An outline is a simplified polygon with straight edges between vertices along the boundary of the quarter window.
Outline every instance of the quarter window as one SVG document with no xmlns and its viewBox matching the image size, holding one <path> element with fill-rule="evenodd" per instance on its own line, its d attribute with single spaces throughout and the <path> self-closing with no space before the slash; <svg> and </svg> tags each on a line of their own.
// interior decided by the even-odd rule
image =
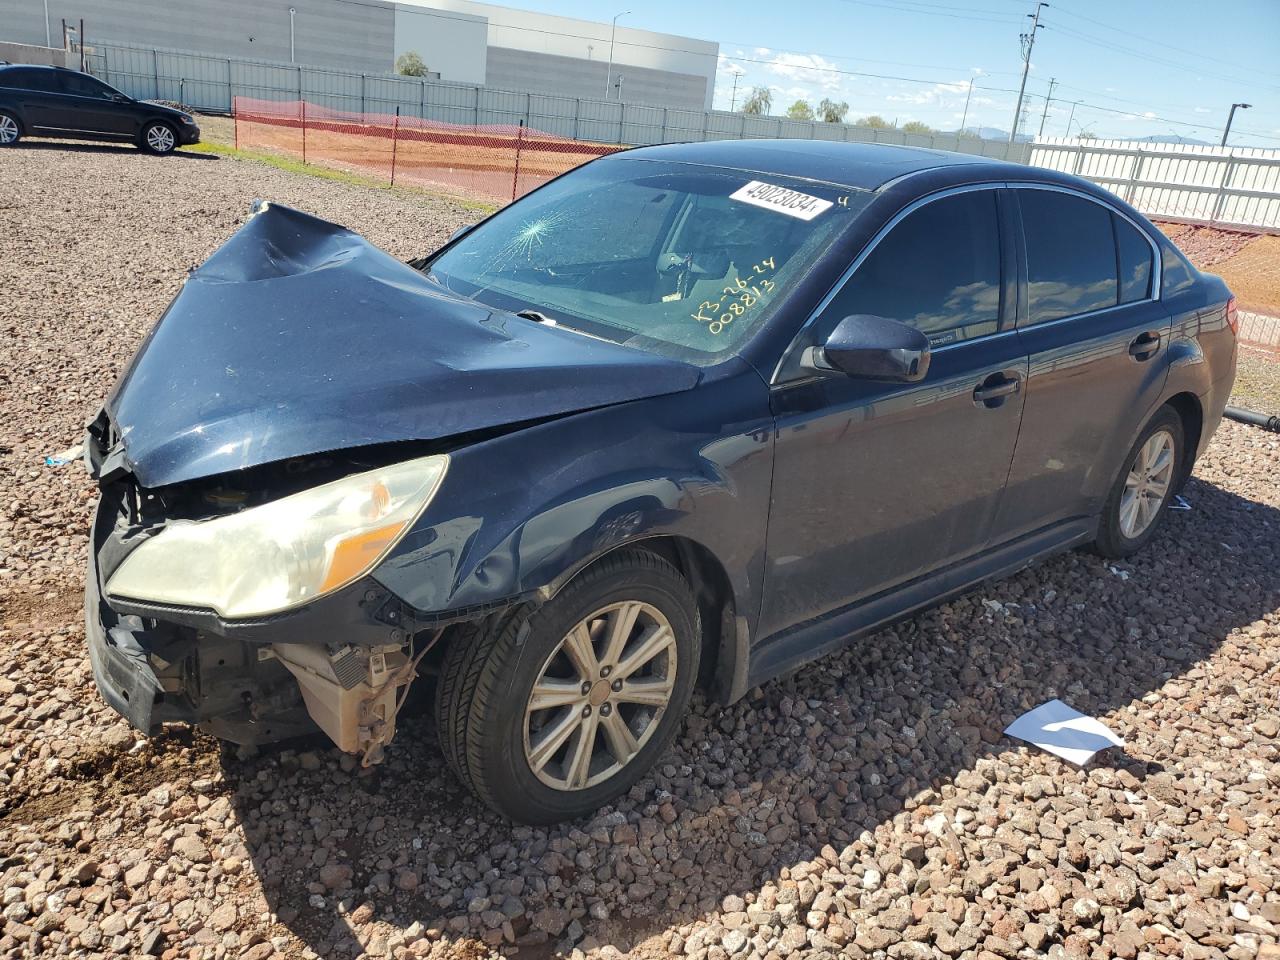
<svg viewBox="0 0 1280 960">
<path fill-rule="evenodd" d="M 1115 306 L 1119 287 L 1115 236 L 1110 210 L 1097 203 L 1057 191 L 1026 189 L 1018 191 L 1025 238 L 1029 289 L 1028 324 L 1036 324 Z"/>
<path fill-rule="evenodd" d="M 829 329 L 846 315 L 870 314 L 907 323 L 928 334 L 936 346 L 996 332 L 999 323 L 1001 282 L 998 218 L 994 190 L 964 192 L 930 202 L 903 218 L 873 250 L 825 310 L 822 328 Z"/>
<path fill-rule="evenodd" d="M 1129 303 L 1149 298 L 1153 268 L 1152 248 L 1146 237 L 1127 221 L 1113 213 L 1113 221 L 1117 242 L 1119 273 L 1119 303 Z"/>
</svg>

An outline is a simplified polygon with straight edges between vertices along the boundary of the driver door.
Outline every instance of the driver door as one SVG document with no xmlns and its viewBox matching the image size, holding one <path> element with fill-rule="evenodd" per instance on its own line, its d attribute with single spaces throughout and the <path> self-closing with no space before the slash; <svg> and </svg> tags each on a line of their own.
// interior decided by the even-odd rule
<svg viewBox="0 0 1280 960">
<path fill-rule="evenodd" d="M 1010 231 L 997 188 L 962 188 L 919 203 L 883 233 L 826 303 L 799 345 L 822 342 L 842 317 L 870 313 L 914 325 L 930 336 L 932 360 L 925 379 L 911 384 L 859 380 L 837 372 L 815 377 L 785 363 L 771 394 L 778 431 L 759 636 L 766 637 L 901 586 L 981 551 L 988 541 L 1007 480 L 1022 415 L 1027 360 L 1012 329 L 1016 292 Z"/>
<path fill-rule="evenodd" d="M 59 71 L 58 77 L 62 90 L 63 113 L 66 120 L 64 128 L 124 139 L 137 133 L 136 109 L 132 103 L 118 100 L 119 92 L 87 74 Z"/>
</svg>

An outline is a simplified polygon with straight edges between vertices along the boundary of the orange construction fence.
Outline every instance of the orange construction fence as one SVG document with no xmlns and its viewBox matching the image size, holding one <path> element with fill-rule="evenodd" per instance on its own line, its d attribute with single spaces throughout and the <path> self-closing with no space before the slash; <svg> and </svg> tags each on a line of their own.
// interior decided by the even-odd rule
<svg viewBox="0 0 1280 960">
<path fill-rule="evenodd" d="M 621 146 L 579 141 L 534 131 L 522 125 L 459 125 L 392 114 L 342 112 L 302 101 L 272 101 L 236 96 L 234 102 L 236 147 L 287 153 L 308 163 L 386 178 L 391 184 L 408 183 L 491 201 L 508 202 L 588 160 L 617 151 Z"/>
</svg>

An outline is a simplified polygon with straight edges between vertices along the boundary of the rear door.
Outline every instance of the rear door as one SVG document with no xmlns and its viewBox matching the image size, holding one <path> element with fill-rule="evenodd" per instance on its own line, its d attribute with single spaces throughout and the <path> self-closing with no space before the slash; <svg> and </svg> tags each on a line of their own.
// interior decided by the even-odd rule
<svg viewBox="0 0 1280 960">
<path fill-rule="evenodd" d="M 961 188 L 919 202 L 888 227 L 798 339 L 789 356 L 795 358 L 804 346 L 823 342 L 840 319 L 851 314 L 874 314 L 914 325 L 928 335 L 934 346 L 927 376 L 918 383 L 873 382 L 840 375 L 805 376 L 785 360 L 771 392 L 777 427 L 773 491 L 767 539 L 765 592 L 759 631 L 763 637 L 856 603 L 979 552 L 987 541 L 1006 481 L 1019 428 L 1026 362 L 1012 325 L 1012 242 L 995 187 Z"/>
<path fill-rule="evenodd" d="M 4 83 L 6 95 L 18 109 L 29 134 L 45 133 L 55 129 L 59 122 L 60 97 L 55 70 L 32 68 L 6 69 L 0 76 L 0 83 Z"/>
<path fill-rule="evenodd" d="M 137 131 L 136 109 L 131 101 L 122 100 L 120 92 L 91 76 L 73 71 L 59 71 L 57 75 L 62 91 L 63 111 L 68 129 L 104 136 L 123 138 L 132 137 Z"/>
<path fill-rule="evenodd" d="M 1030 360 L 1022 428 L 995 537 L 1005 540 L 1058 522 L 1091 517 L 1099 509 L 1135 437 L 1161 394 L 1167 375 L 1170 317 L 1160 300 L 1156 248 L 1146 233 L 1119 211 L 1092 196 L 1057 187 L 1016 185 L 1010 190 L 1019 212 L 1023 280 L 1018 335 Z"/>
</svg>

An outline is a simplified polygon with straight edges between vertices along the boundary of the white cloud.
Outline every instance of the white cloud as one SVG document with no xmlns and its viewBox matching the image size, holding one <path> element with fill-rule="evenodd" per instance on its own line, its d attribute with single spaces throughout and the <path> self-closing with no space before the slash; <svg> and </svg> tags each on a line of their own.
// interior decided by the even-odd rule
<svg viewBox="0 0 1280 960">
<path fill-rule="evenodd" d="M 1153 111 L 1147 111 L 1142 114 L 1142 118 L 1149 120 L 1154 120 L 1157 116 Z"/>
<path fill-rule="evenodd" d="M 961 102 L 969 90 L 969 80 L 937 83 L 927 89 L 886 95 L 885 100 L 890 102 L 920 105 L 950 106 L 958 98 Z"/>
<path fill-rule="evenodd" d="M 1198 114 L 1208 114 L 1214 111 L 1209 108 L 1199 106 L 1193 108 L 1194 112 Z"/>
<path fill-rule="evenodd" d="M 752 51 L 756 57 L 766 57 L 770 55 L 771 51 L 769 48 L 761 47 L 757 47 Z"/>
<path fill-rule="evenodd" d="M 770 73 L 788 80 L 819 87 L 825 92 L 838 91 L 842 85 L 842 74 L 836 72 L 836 64 L 817 55 L 786 53 L 777 53 L 766 67 Z"/>
</svg>

